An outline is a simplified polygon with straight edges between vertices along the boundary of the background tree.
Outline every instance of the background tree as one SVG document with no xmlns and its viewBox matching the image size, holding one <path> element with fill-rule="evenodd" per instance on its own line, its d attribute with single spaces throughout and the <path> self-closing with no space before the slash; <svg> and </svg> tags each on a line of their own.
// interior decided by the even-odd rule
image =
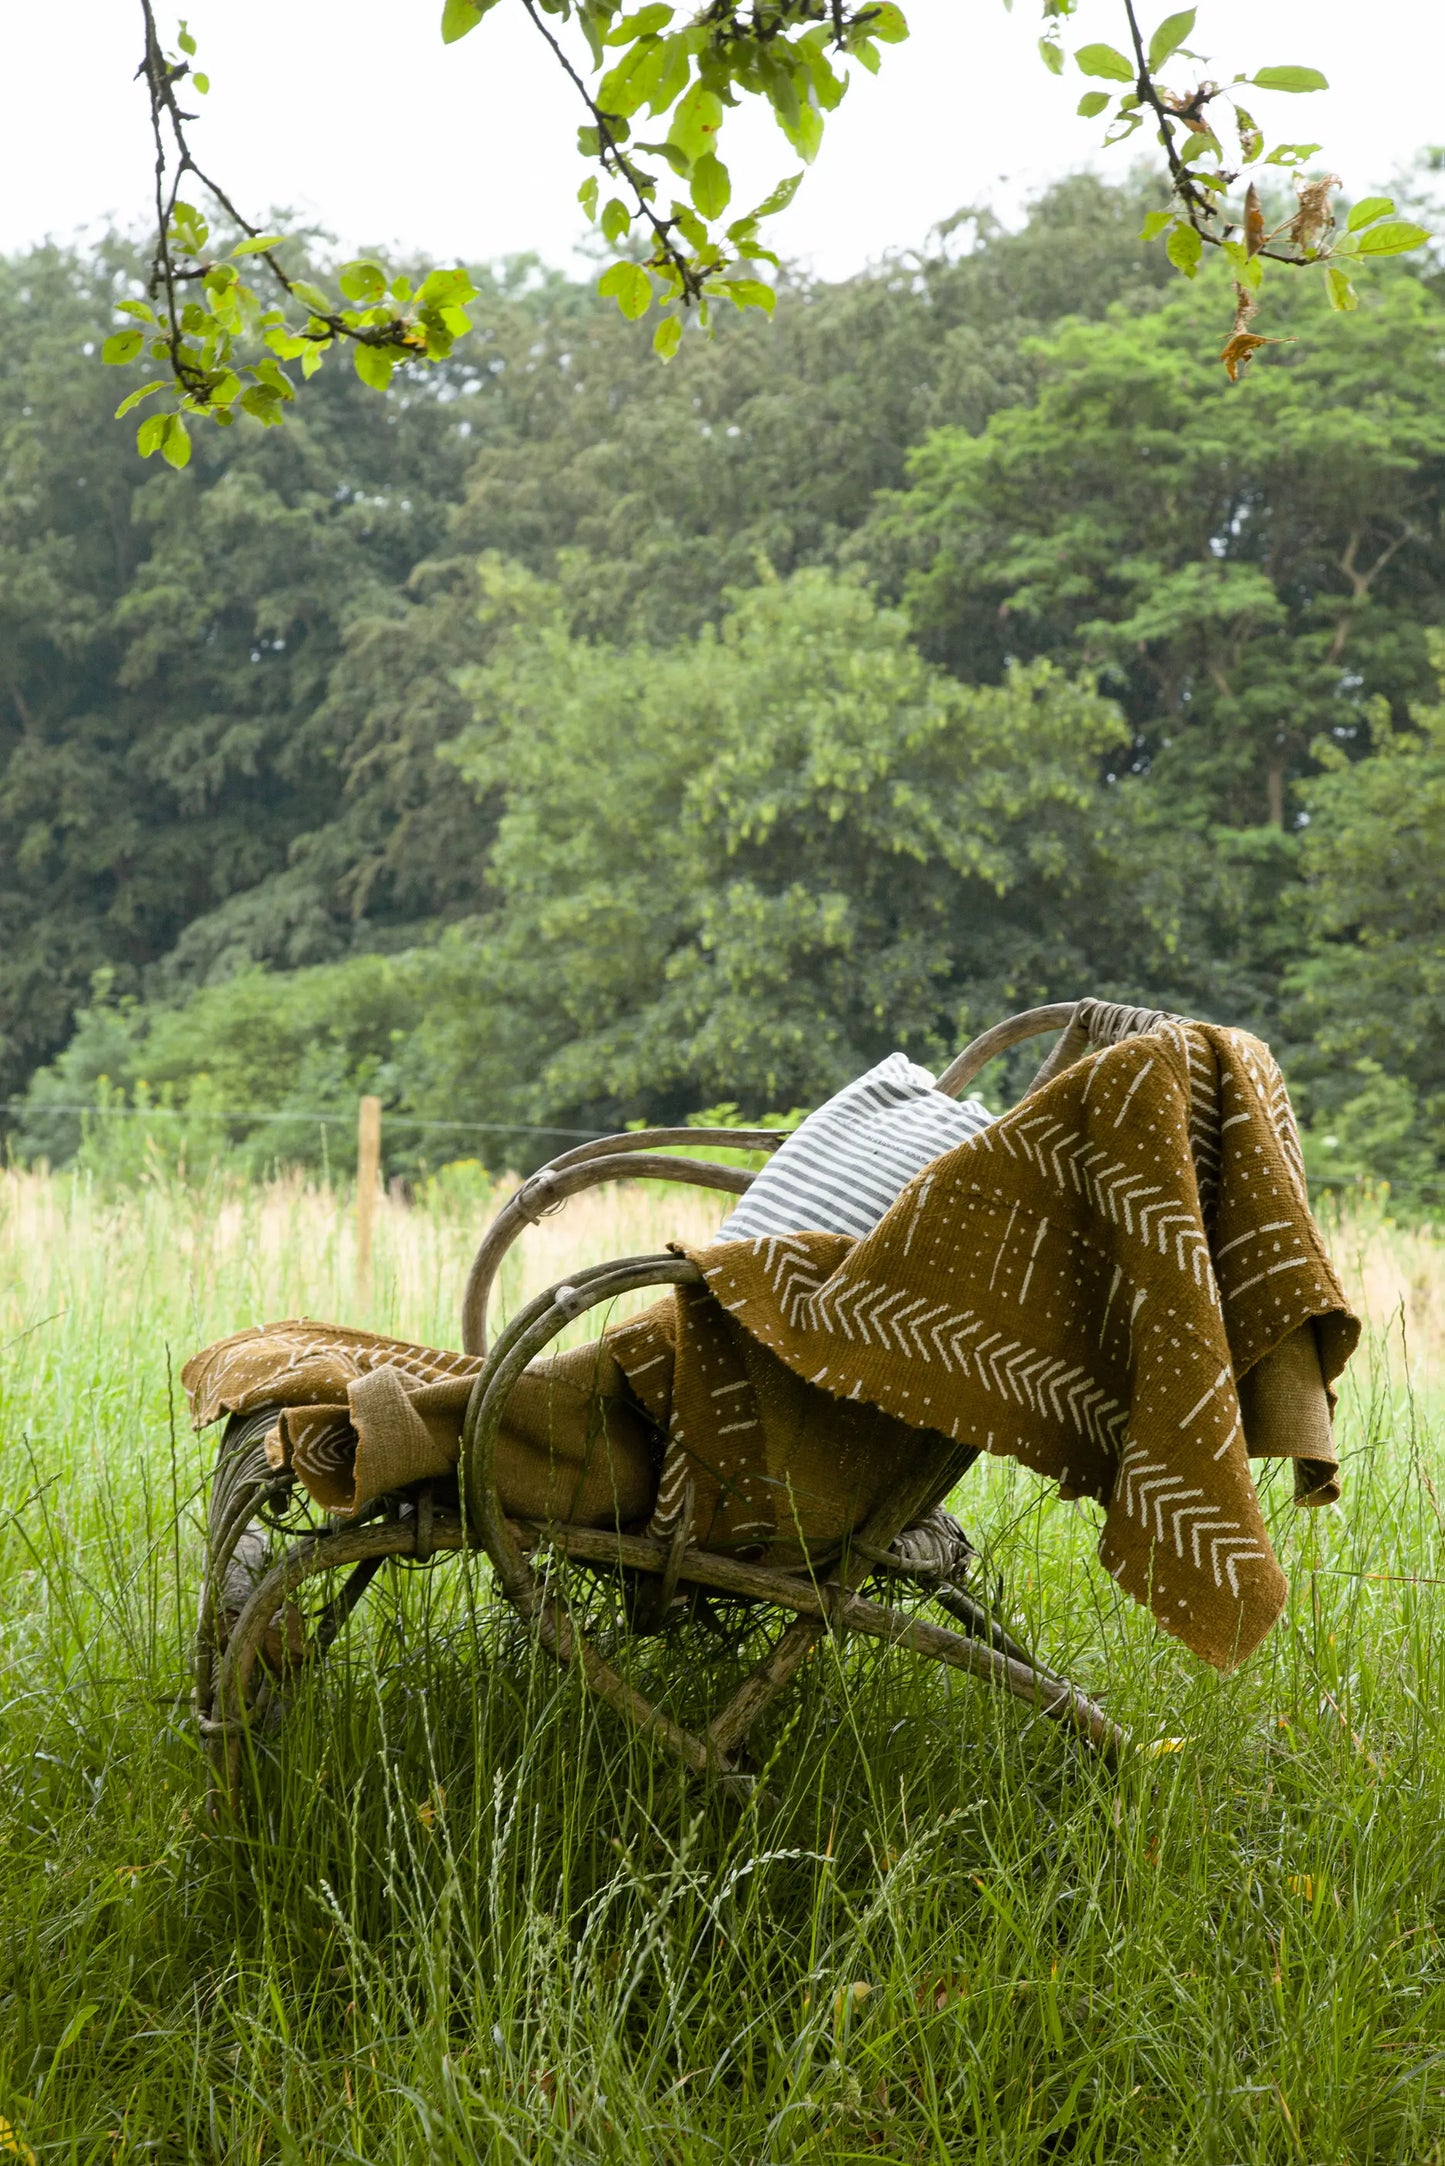
<svg viewBox="0 0 1445 2166">
<path fill-rule="evenodd" d="M 783 278 L 774 322 L 739 314 L 658 370 L 643 325 L 533 265 L 474 275 L 480 320 L 445 364 L 375 400 L 337 371 L 321 379 L 291 440 L 245 426 L 203 437 L 184 475 L 156 476 L 110 430 L 83 312 L 131 274 L 119 243 L 84 261 L 44 250 L 3 270 L 16 314 L 72 366 L 62 413 L 16 361 L 0 374 L 0 607 L 16 630 L 0 657 L 0 1014 L 22 1150 L 71 1154 L 82 1127 L 56 1109 L 107 1095 L 191 1112 L 106 1126 L 252 1165 L 344 1149 L 358 1088 L 381 1090 L 396 1169 L 479 1148 L 497 1165 L 533 1162 L 552 1146 L 522 1123 L 584 1128 L 736 1098 L 750 1114 L 810 1101 L 897 1036 L 927 1059 L 1004 1006 L 1098 989 L 1254 1025 L 1276 1042 L 1341 1163 L 1430 1194 L 1429 1061 L 1371 1024 L 1337 1048 L 1299 970 L 1367 954 L 1365 935 L 1319 913 L 1351 796 L 1432 693 L 1427 636 L 1441 620 L 1436 288 L 1430 267 L 1387 269 L 1346 328 L 1262 354 L 1244 408 L 1190 346 L 1209 295 L 1171 285 L 1140 235 L 1148 179 L 1115 189 L 1081 178 L 1049 192 L 1016 234 L 972 214 L 927 250 L 836 286 Z M 542 788 L 564 755 L 586 765 L 563 783 L 579 841 L 570 851 L 543 819 Z M 655 912 L 627 939 L 603 907 L 609 886 Z M 834 819 L 818 777 L 862 735 Z M 1347 780 L 1315 803 L 1320 745 L 1337 749 Z M 647 836 L 610 778 L 632 774 Z M 1272 806 L 1269 762 L 1282 732 L 1289 756 Z"/>
<path fill-rule="evenodd" d="M 1372 701 L 1399 719 L 1430 684 L 1425 638 L 1441 609 L 1445 404 L 1432 362 L 1443 320 L 1437 294 L 1414 279 L 1389 283 L 1344 331 L 1338 318 L 1282 363 L 1260 369 L 1246 419 L 1222 384 L 1192 366 L 1193 341 L 1210 300 L 1204 282 L 1149 314 L 1069 326 L 1037 346 L 1038 397 L 1000 410 L 979 433 L 955 426 L 934 432 L 910 455 L 911 488 L 882 502 L 860 546 L 887 586 L 904 597 L 924 650 L 967 679 L 995 679 L 1013 657 L 1095 669 L 1128 716 L 1131 743 L 1118 777 L 1133 816 L 1138 883 L 1119 907 L 1141 906 L 1174 953 L 1164 984 L 1271 1032 L 1279 1028 L 1278 983 L 1299 934 L 1279 899 L 1298 871 L 1297 784 L 1316 770 L 1317 739 L 1357 753 L 1369 743 Z"/>
<path fill-rule="evenodd" d="M 1323 771 L 1302 790 L 1310 820 L 1301 840 L 1306 878 L 1301 900 L 1310 949 L 1289 974 L 1296 1005 L 1288 1018 L 1301 1046 L 1294 1063 L 1314 1116 L 1306 1136 L 1311 1174 L 1331 1186 L 1370 1174 L 1390 1180 L 1402 1194 L 1438 1207 L 1445 1190 L 1445 928 L 1442 921 L 1441 868 L 1445 861 L 1445 704 L 1416 703 L 1404 728 L 1377 709 L 1372 756 L 1352 763 L 1338 746 L 1322 747 Z M 1445 683 L 1445 640 L 1437 630 L 1429 639 L 1434 668 Z"/>
</svg>

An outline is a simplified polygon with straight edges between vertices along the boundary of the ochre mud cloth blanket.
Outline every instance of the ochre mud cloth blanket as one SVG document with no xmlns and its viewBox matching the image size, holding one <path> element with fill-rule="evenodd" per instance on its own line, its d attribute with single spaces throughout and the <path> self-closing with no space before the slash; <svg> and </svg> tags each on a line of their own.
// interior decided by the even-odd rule
<svg viewBox="0 0 1445 2166">
<path fill-rule="evenodd" d="M 695 1254 L 716 1308 L 710 1320 L 697 1293 L 681 1302 L 670 1446 L 658 1501 L 664 1518 L 688 1466 L 717 1540 L 746 1533 L 760 1492 L 777 1498 L 780 1469 L 769 1462 L 767 1422 L 740 1433 L 725 1492 L 707 1482 L 720 1391 L 750 1416 L 745 1379 L 757 1344 L 817 1390 L 1016 1459 L 1106 1509 L 1098 1552 L 1108 1571 L 1198 1655 L 1225 1669 L 1253 1651 L 1281 1610 L 1287 1587 L 1269 1542 L 1248 1463 L 1249 1452 L 1295 1458 L 1297 1502 L 1324 1503 L 1340 1494 L 1326 1394 L 1360 1334 L 1308 1207 L 1295 1123 L 1280 1072 L 1263 1044 L 1242 1032 L 1166 1020 L 1083 1060 L 917 1177 L 871 1234 L 855 1244 L 811 1233 L 716 1246 Z M 624 1370 L 631 1366 L 626 1341 L 612 1340 Z"/>
<path fill-rule="evenodd" d="M 1299 1502 L 1322 1503 L 1339 1495 L 1326 1392 L 1359 1336 L 1307 1205 L 1294 1123 L 1280 1074 L 1264 1046 L 1243 1033 L 1165 1020 L 1085 1059 L 917 1177 L 864 1241 L 812 1233 L 717 1245 L 695 1253 L 706 1282 L 529 1371 L 515 1391 L 497 1453 L 502 1504 L 517 1517 L 553 1516 L 669 1532 L 690 1497 L 696 1540 L 784 1562 L 844 1534 L 924 1451 L 949 1482 L 977 1447 L 1007 1454 L 1106 1508 L 1099 1555 L 1121 1584 L 1204 1659 L 1228 1668 L 1259 1644 L 1287 1591 L 1262 1520 L 1247 1456 L 1292 1456 Z M 198 1427 L 229 1411 L 280 1408 L 268 1448 L 330 1509 L 350 1515 L 387 1490 L 453 1470 L 476 1360 L 300 1320 L 243 1332 L 193 1358 L 183 1377 Z"/>
</svg>

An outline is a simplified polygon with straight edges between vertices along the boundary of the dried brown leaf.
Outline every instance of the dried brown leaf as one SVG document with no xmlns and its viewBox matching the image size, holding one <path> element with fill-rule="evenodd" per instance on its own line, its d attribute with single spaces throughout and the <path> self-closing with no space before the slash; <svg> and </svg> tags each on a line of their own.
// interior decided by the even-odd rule
<svg viewBox="0 0 1445 2166">
<path fill-rule="evenodd" d="M 1330 174 L 1310 179 L 1297 175 L 1294 183 L 1300 204 L 1289 226 L 1290 237 L 1303 254 L 1317 251 L 1319 243 L 1336 223 L 1329 199 L 1330 191 L 1341 186 L 1340 177 Z"/>
</svg>

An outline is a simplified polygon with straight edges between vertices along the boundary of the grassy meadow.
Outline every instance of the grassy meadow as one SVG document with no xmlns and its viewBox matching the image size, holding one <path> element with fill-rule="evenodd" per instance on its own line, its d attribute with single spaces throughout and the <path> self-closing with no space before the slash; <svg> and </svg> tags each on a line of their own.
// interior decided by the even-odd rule
<svg viewBox="0 0 1445 2166">
<path fill-rule="evenodd" d="M 0 2161 L 573 2162 L 1155 2162 L 1250 2166 L 1445 2160 L 1445 1472 L 1441 1452 L 1445 1269 L 1433 1238 L 1361 1216 L 1333 1229 L 1337 1258 L 1370 1323 L 1343 1395 L 1344 1505 L 1296 1513 L 1285 1469 L 1265 1492 L 1292 1599 L 1264 1650 L 1225 1680 L 1164 1639 L 1092 1561 L 1095 1514 L 1064 1506 L 1006 1462 L 975 1467 L 955 1499 L 1015 1628 L 1153 1745 L 1110 1774 L 1057 1728 L 970 1679 L 867 1646 L 823 1647 L 759 1734 L 775 1806 L 746 1810 L 691 1783 L 530 1651 L 475 1560 L 383 1574 L 322 1672 L 306 1682 L 235 1826 L 210 1832 L 186 1676 L 211 1437 L 189 1433 L 177 1377 L 191 1350 L 248 1322 L 303 1312 L 455 1345 L 461 1279 L 490 1200 L 480 1176 L 437 1183 L 414 1207 L 382 1206 L 371 1285 L 358 1294 L 348 1199 L 302 1182 L 212 1189 L 0 1174 Z M 529 1234 L 504 1295 L 509 1306 L 580 1263 L 705 1233 L 718 1217 L 708 1198 L 641 1189 L 579 1199 Z M 757 1652 L 692 1631 L 616 1649 L 621 1664 L 687 1719 Z"/>
</svg>

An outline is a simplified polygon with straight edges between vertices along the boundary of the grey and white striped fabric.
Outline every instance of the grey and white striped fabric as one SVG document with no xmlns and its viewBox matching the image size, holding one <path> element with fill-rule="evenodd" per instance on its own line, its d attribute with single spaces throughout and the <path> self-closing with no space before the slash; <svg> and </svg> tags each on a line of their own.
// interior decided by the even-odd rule
<svg viewBox="0 0 1445 2166">
<path fill-rule="evenodd" d="M 720 1241 L 805 1231 L 826 1231 L 860 1238 L 870 1231 L 917 1172 L 985 1127 L 992 1117 L 977 1098 L 958 1102 L 935 1089 L 934 1076 L 896 1051 L 814 1111 L 778 1149 L 719 1231 Z"/>
</svg>

